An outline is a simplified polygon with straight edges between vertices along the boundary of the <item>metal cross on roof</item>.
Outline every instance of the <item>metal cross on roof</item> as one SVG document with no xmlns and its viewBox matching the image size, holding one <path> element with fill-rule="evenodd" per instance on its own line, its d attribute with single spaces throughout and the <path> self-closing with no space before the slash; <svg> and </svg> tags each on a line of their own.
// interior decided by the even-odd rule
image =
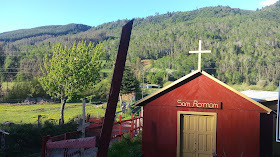
<svg viewBox="0 0 280 157">
<path fill-rule="evenodd" d="M 189 53 L 198 53 L 198 70 L 201 71 L 201 53 L 211 53 L 211 50 L 203 50 L 202 52 L 201 47 L 201 40 L 199 40 L 199 50 L 197 51 L 189 51 Z"/>
</svg>

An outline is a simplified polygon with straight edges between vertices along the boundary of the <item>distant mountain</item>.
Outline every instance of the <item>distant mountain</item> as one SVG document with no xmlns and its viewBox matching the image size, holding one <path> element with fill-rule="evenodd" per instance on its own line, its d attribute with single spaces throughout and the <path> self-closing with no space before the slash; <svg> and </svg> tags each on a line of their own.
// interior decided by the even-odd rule
<svg viewBox="0 0 280 157">
<path fill-rule="evenodd" d="M 203 49 L 211 50 L 212 54 L 204 54 L 202 57 L 202 69 L 226 83 L 237 84 L 244 82 L 248 84 L 256 84 L 260 81 L 265 80 L 267 84 L 272 84 L 277 85 L 280 77 L 280 4 L 279 1 L 273 5 L 254 11 L 244 10 L 237 8 L 231 8 L 227 6 L 207 7 L 191 11 L 181 12 L 168 12 L 164 14 L 145 17 L 146 18 L 136 18 L 134 22 L 129 48 L 127 63 L 134 67 L 140 77 L 141 65 L 141 60 L 146 59 L 156 60 L 151 67 L 157 69 L 157 74 L 154 70 L 146 71 L 147 80 L 153 83 L 151 80 L 171 81 L 184 75 L 197 68 L 197 56 L 193 54 L 189 54 L 188 51 L 198 49 L 198 40 L 201 39 Z M 106 65 L 108 69 L 112 67 L 116 56 L 122 26 L 129 20 L 125 19 L 102 24 L 98 26 L 94 27 L 85 26 L 77 30 L 68 28 L 67 26 L 51 26 L 35 28 L 30 30 L 19 30 L 0 34 L 0 40 L 3 46 L 4 53 L 10 55 L 29 56 L 28 60 L 22 57 L 17 58 L 22 66 L 29 64 L 30 58 L 42 56 L 46 53 L 51 53 L 51 49 L 52 43 L 59 42 L 69 47 L 76 41 L 83 40 L 96 43 L 102 42 L 105 52 L 102 59 L 107 60 L 108 65 Z M 74 24 L 69 26 L 76 28 L 78 26 Z M 168 73 L 164 69 L 169 69 Z"/>
<path fill-rule="evenodd" d="M 259 16 L 260 18 L 264 18 L 272 20 L 278 22 L 280 22 L 280 1 L 279 1 L 274 4 L 273 5 L 262 8 L 260 11 L 255 12 L 255 15 Z"/>
<path fill-rule="evenodd" d="M 0 41 L 13 41 L 20 40 L 26 38 L 34 37 L 38 36 L 47 35 L 57 36 L 69 34 L 75 34 L 77 33 L 86 31 L 92 27 L 90 26 L 89 26 L 81 24 L 70 24 L 66 25 L 57 25 L 45 26 L 28 29 L 24 29 L 12 31 L 8 32 L 0 33 Z"/>
</svg>

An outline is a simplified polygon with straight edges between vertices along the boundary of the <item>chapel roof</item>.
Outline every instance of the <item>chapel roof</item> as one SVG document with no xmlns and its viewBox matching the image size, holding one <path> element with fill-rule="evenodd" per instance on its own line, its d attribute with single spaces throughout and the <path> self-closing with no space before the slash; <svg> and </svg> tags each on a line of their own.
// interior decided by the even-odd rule
<svg viewBox="0 0 280 157">
<path fill-rule="evenodd" d="M 236 90 L 219 80 L 204 71 L 196 70 L 182 77 L 166 86 L 151 94 L 136 102 L 134 105 L 139 106 L 144 106 L 148 103 L 165 94 L 192 80 L 202 75 L 203 75 L 211 79 L 217 83 L 221 85 L 229 90 L 242 97 L 254 104 L 265 110 L 269 113 L 272 111 L 271 109 L 265 106 L 254 100 L 242 93 Z"/>
</svg>

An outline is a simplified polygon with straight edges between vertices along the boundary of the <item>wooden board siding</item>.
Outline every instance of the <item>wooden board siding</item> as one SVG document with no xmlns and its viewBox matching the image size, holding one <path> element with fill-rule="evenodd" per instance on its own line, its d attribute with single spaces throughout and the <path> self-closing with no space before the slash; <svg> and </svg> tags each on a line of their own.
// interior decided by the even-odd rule
<svg viewBox="0 0 280 157">
<path fill-rule="evenodd" d="M 218 156 L 239 156 L 251 156 L 258 157 L 260 153 L 260 113 L 269 113 L 271 110 L 219 82 L 208 76 L 203 74 L 193 75 L 195 77 L 171 90 L 166 89 L 157 93 L 168 91 L 163 94 L 154 94 L 155 98 L 151 97 L 141 102 L 144 107 L 143 138 L 142 150 L 145 157 L 154 156 L 163 156 L 172 157 L 176 156 L 178 147 L 177 142 L 177 111 L 200 112 L 215 113 L 217 116 L 217 124 L 216 149 Z M 222 109 L 199 108 L 177 107 L 178 102 L 177 101 L 182 99 L 187 100 L 194 100 L 206 102 L 222 102 Z"/>
</svg>

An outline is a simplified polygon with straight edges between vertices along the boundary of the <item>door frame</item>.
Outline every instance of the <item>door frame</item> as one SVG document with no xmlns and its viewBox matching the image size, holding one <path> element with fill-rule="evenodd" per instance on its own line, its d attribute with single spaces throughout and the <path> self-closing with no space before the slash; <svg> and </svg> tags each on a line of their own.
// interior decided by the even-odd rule
<svg viewBox="0 0 280 157">
<path fill-rule="evenodd" d="M 180 152 L 181 154 L 180 150 L 181 144 L 180 140 L 181 134 L 180 134 L 181 132 L 180 127 L 181 119 L 181 115 L 186 115 L 184 114 L 191 115 L 200 115 L 204 116 L 202 115 L 208 116 L 206 115 L 213 116 L 214 116 L 215 127 L 214 125 L 213 130 L 214 128 L 213 133 L 213 140 L 214 138 L 213 143 L 214 150 L 216 153 L 216 141 L 217 141 L 216 137 L 217 131 L 216 132 L 217 128 L 217 113 L 209 112 L 201 112 L 185 111 L 177 111 L 177 155 L 175 156 L 180 157 Z"/>
</svg>

